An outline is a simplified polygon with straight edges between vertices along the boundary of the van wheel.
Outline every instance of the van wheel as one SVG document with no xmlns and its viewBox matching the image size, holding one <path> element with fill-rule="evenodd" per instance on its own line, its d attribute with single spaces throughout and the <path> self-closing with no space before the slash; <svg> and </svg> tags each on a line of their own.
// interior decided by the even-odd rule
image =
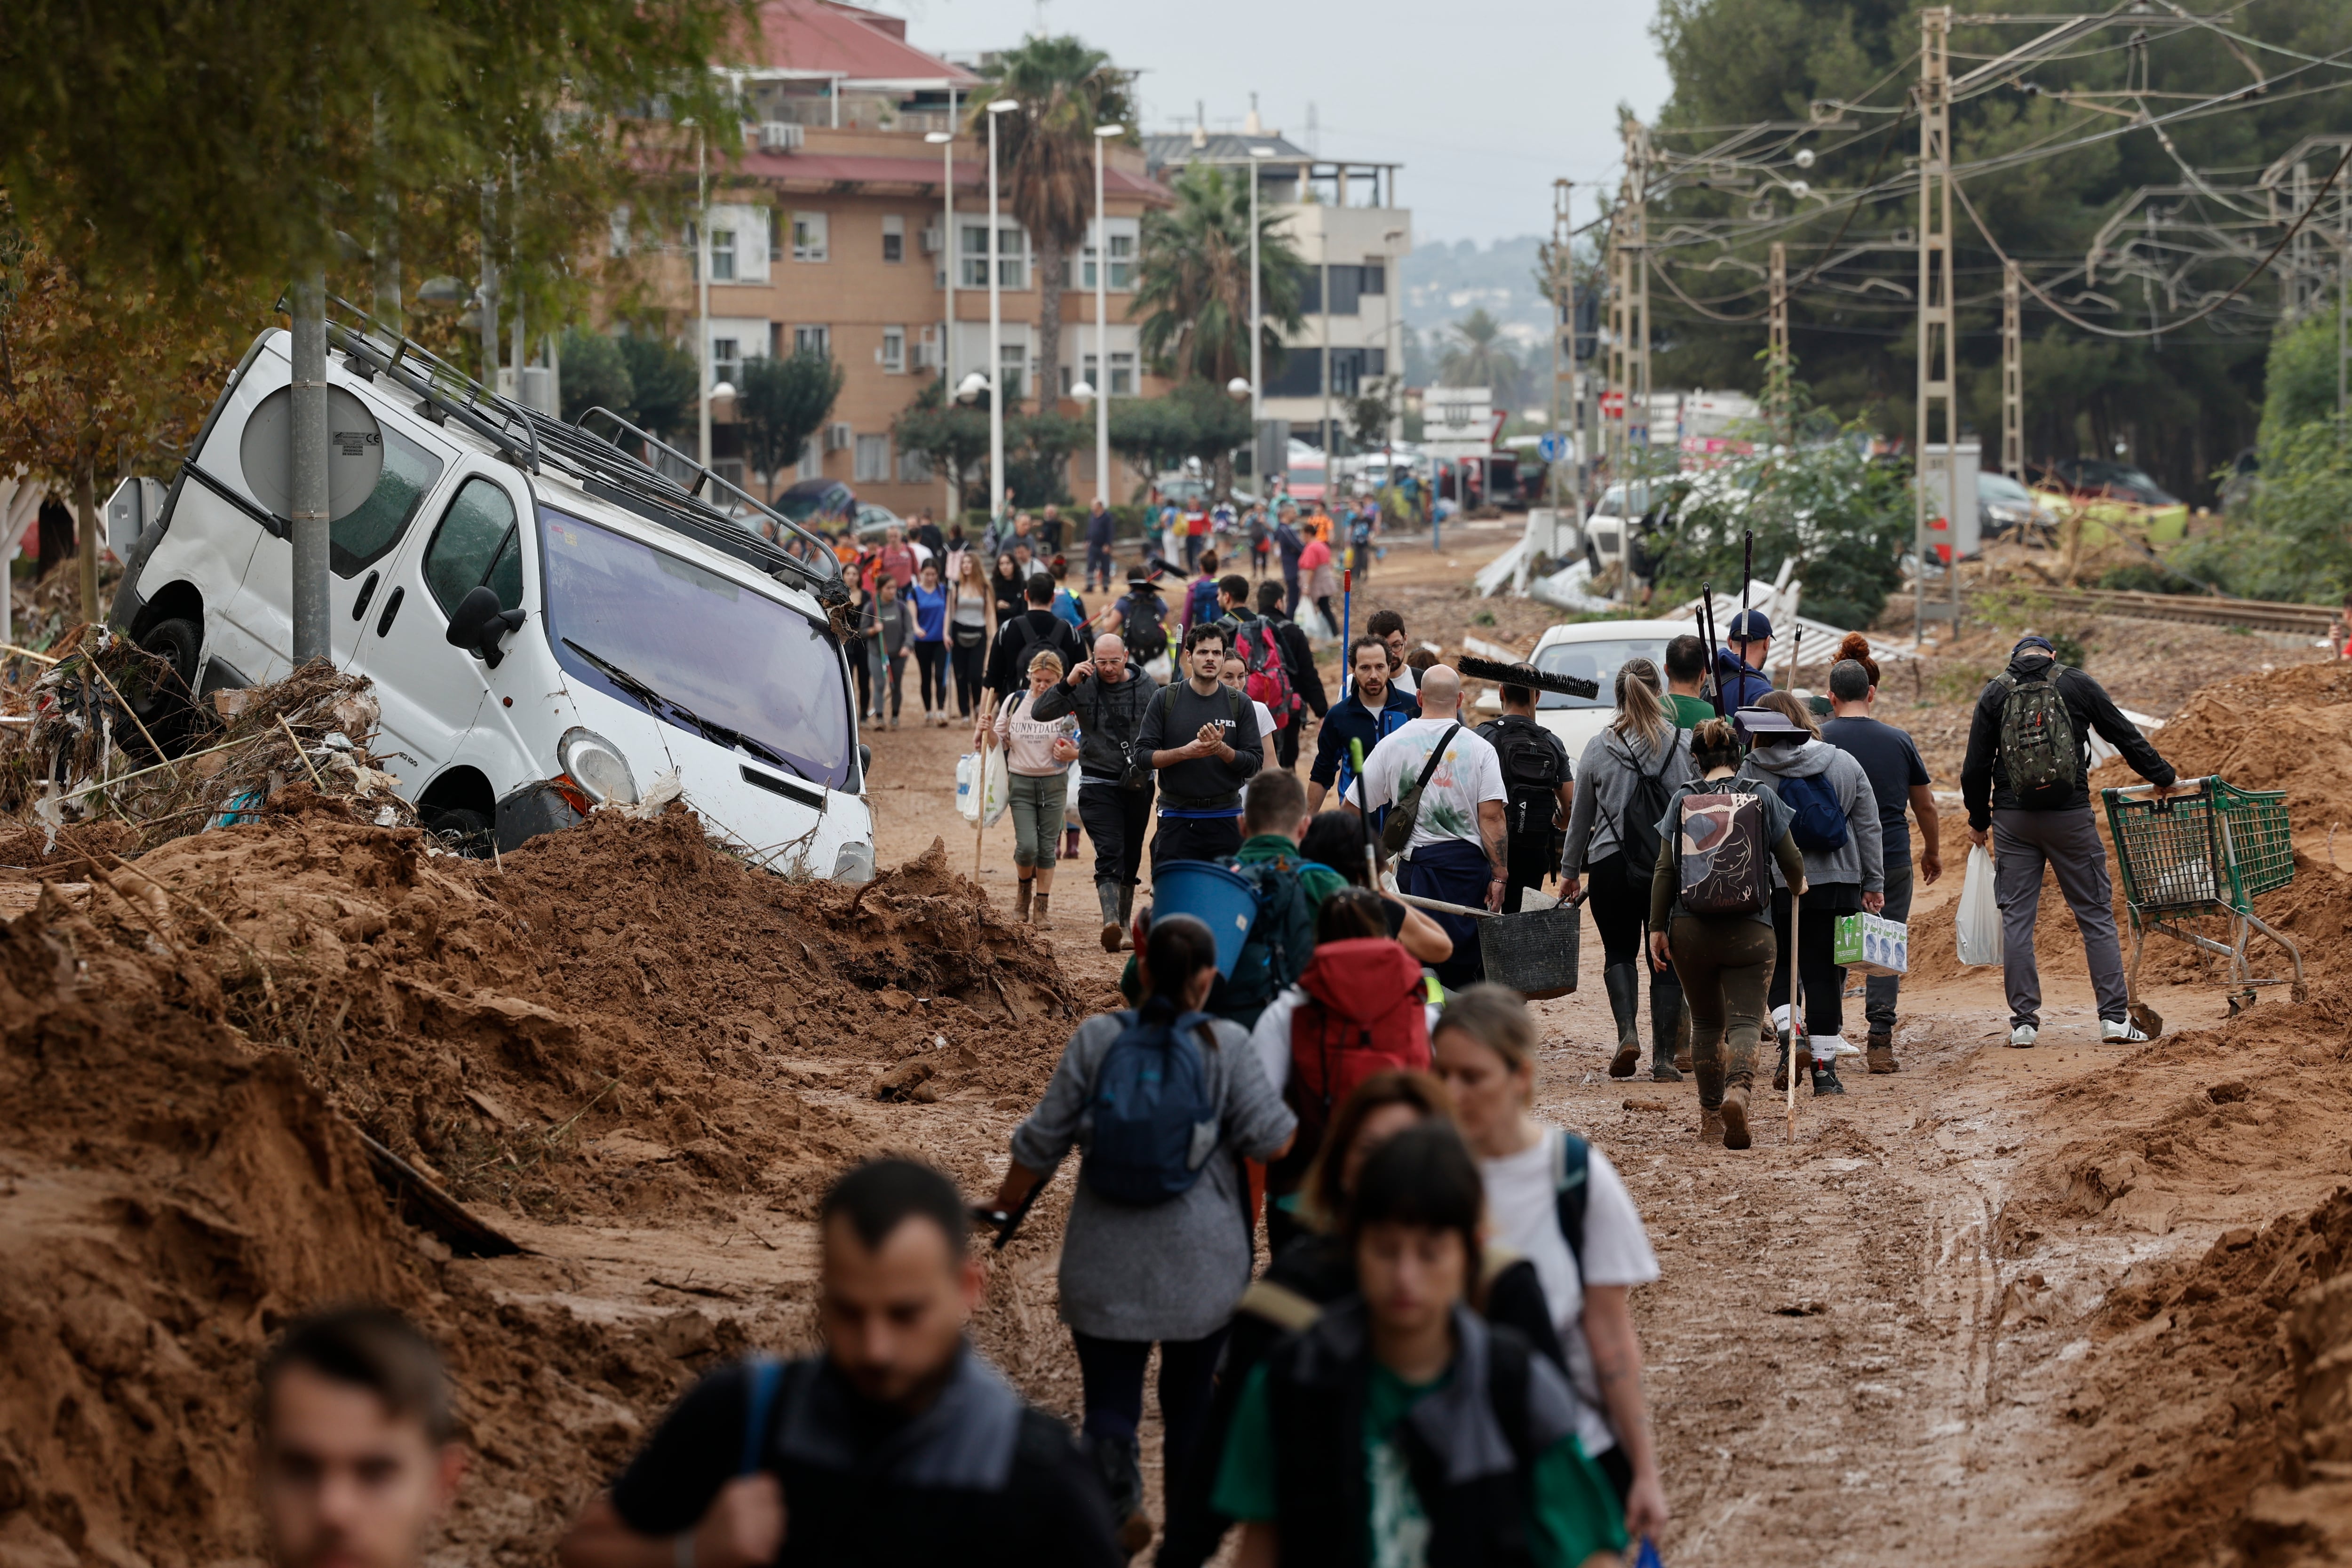
<svg viewBox="0 0 2352 1568">
<path fill-rule="evenodd" d="M 140 648 L 164 660 L 170 669 L 155 672 L 151 684 L 134 685 L 122 694 L 157 743 L 169 755 L 183 750 L 198 720 L 194 694 L 203 635 L 200 623 L 186 617 L 171 617 L 155 623 L 137 640 Z"/>
<path fill-rule="evenodd" d="M 455 852 L 470 858 L 488 858 L 493 857 L 494 831 L 490 818 L 484 813 L 470 808 L 451 807 L 426 814 L 421 825 Z"/>
</svg>

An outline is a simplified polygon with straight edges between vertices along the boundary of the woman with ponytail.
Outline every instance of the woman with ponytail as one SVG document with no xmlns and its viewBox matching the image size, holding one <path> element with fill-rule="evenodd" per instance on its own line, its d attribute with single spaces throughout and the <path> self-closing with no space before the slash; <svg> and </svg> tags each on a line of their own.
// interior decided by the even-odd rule
<svg viewBox="0 0 2352 1568">
<path fill-rule="evenodd" d="M 1861 765 L 1874 796 L 1883 845 L 1885 905 L 1882 911 L 1887 919 L 1906 922 L 1915 887 L 1912 845 L 1905 808 L 1919 820 L 1919 844 L 1916 879 L 1932 884 L 1941 874 L 1939 822 L 1929 774 L 1911 735 L 1877 719 L 1873 712 L 1881 672 L 1862 633 L 1849 633 L 1840 645 L 1829 681 L 1834 716 L 1822 726 L 1822 740 L 1851 754 Z M 1874 973 L 1865 979 L 1866 1065 L 1872 1075 L 1900 1071 L 1892 1046 L 1901 978 Z"/>
<path fill-rule="evenodd" d="M 1161 1351 L 1158 1391 L 1165 1428 L 1164 1496 L 1182 1496 L 1185 1465 L 1209 1411 L 1213 1374 L 1234 1308 L 1249 1283 L 1254 1258 L 1243 1160 L 1271 1161 L 1287 1151 L 1297 1124 L 1249 1047 L 1246 1029 L 1201 1012 L 1217 975 L 1214 938 L 1199 919 L 1173 914 L 1152 922 L 1136 960 L 1140 1009 L 1090 1016 L 1072 1035 L 1039 1105 L 1012 1135 L 1010 1166 L 993 1204 L 1014 1213 L 1076 1144 L 1085 1149 L 1059 1258 L 1059 1315 L 1071 1331 L 1082 1376 L 1083 1443 L 1108 1490 L 1128 1552 L 1139 1551 L 1153 1532 L 1145 1512 L 1138 1440 L 1146 1366 L 1155 1342 Z M 1167 1129 L 1151 1120 L 1154 1106 L 1180 1113 Z"/>
<path fill-rule="evenodd" d="M 1696 777 L 1686 732 L 1675 727 L 1657 667 L 1647 658 L 1628 658 L 1614 677 L 1616 713 L 1606 729 L 1588 742 L 1575 772 L 1576 788 L 1560 871 L 1564 898 L 1573 900 L 1588 878 L 1593 921 L 1605 948 L 1604 981 L 1618 1036 L 1610 1076 L 1630 1078 L 1639 1063 L 1638 1005 L 1658 822 L 1677 787 Z M 1661 1082 L 1682 1079 L 1674 1058 L 1683 1002 L 1680 984 L 1671 968 L 1651 966 L 1652 1079 Z"/>
</svg>

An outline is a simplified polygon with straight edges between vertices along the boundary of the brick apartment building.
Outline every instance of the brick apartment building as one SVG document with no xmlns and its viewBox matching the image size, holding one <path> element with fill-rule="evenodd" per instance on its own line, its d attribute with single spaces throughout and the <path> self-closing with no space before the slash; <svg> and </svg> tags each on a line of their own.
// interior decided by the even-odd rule
<svg viewBox="0 0 2352 1568">
<path fill-rule="evenodd" d="M 905 513 L 947 503 L 946 489 L 919 456 L 895 450 L 890 425 L 932 378 L 954 383 L 988 362 L 986 140 L 960 135 L 950 147 L 926 142 L 926 133 L 961 128 L 981 79 L 910 46 L 903 20 L 827 0 L 770 0 L 762 8 L 758 59 L 726 68 L 742 82 L 746 152 L 710 181 L 710 360 L 713 381 L 732 380 L 745 359 L 816 347 L 843 365 L 845 382 L 825 428 L 773 487 L 820 476 L 849 482 L 860 499 Z M 1049 382 L 1035 360 L 1040 306 L 1033 249 L 1001 184 L 1000 259 L 1003 361 L 1029 407 L 1042 381 L 1063 395 L 1081 377 L 1100 388 L 1106 347 L 1110 396 L 1157 395 L 1167 384 L 1142 373 L 1130 309 L 1141 215 L 1171 198 L 1145 172 L 1140 151 L 1112 144 L 1106 172 L 1108 342 L 1097 343 L 1094 291 L 1098 235 L 1069 259 L 1059 366 Z M 697 316 L 691 240 L 656 264 L 679 336 L 691 342 Z M 714 403 L 714 465 L 749 488 L 729 401 Z M 1070 492 L 1083 503 L 1097 489 L 1091 442 L 1071 459 Z M 1111 498 L 1124 500 L 1139 476 L 1115 474 Z M 952 151 L 953 234 L 944 221 Z"/>
</svg>

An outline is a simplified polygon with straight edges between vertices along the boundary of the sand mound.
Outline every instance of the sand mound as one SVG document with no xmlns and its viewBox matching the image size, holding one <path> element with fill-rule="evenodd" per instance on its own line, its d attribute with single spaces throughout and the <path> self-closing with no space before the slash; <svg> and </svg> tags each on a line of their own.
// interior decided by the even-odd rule
<svg viewBox="0 0 2352 1568">
<path fill-rule="evenodd" d="M 2195 692 L 2156 737 L 2160 750 L 2184 777 L 2215 773 L 2242 789 L 2285 790 L 2293 825 L 2298 836 L 2323 834 L 2333 822 L 2352 825 L 2352 663 L 2338 661 L 2292 666 L 2219 682 Z M 2102 787 L 2137 783 L 2138 779 L 2118 762 L 2096 773 L 2092 783 Z"/>
</svg>

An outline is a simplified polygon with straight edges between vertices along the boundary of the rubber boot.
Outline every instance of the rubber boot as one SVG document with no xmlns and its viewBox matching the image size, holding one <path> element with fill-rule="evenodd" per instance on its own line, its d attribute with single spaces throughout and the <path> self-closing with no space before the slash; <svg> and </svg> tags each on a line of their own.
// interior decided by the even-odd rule
<svg viewBox="0 0 2352 1568">
<path fill-rule="evenodd" d="M 1684 1079 L 1675 1060 L 1678 1028 L 1685 1016 L 1684 996 L 1680 984 L 1670 975 L 1654 975 L 1651 989 L 1652 1080 L 1676 1083 Z"/>
<path fill-rule="evenodd" d="M 1123 931 L 1131 929 L 1133 902 L 1136 891 L 1135 886 L 1130 883 L 1121 888 L 1118 901 L 1118 920 Z"/>
<path fill-rule="evenodd" d="M 1637 1016 L 1640 972 L 1637 963 L 1609 964 L 1604 971 L 1604 984 L 1618 1033 L 1617 1049 L 1607 1071 L 1612 1078 L 1631 1078 L 1638 1063 L 1640 1054 Z"/>
<path fill-rule="evenodd" d="M 1112 883 L 1097 883 L 1097 889 L 1102 921 L 1100 937 L 1101 944 L 1107 952 L 1117 953 L 1121 949 L 1124 926 L 1120 917 L 1120 889 Z"/>
<path fill-rule="evenodd" d="M 1869 1075 L 1893 1074 L 1902 1070 L 1892 1048 L 1891 1030 L 1871 1030 L 1866 1038 L 1866 1063 Z"/>
<path fill-rule="evenodd" d="M 1016 883 L 1015 917 L 1016 923 L 1030 923 L 1034 883 L 1030 879 L 1022 879 Z"/>
<path fill-rule="evenodd" d="M 1130 1558 L 1149 1544 L 1153 1532 L 1152 1523 L 1143 1510 L 1143 1484 L 1139 1466 L 1139 1444 L 1137 1438 L 1097 1436 L 1087 1439 L 1094 1463 L 1110 1503 L 1119 1545 Z"/>
</svg>

